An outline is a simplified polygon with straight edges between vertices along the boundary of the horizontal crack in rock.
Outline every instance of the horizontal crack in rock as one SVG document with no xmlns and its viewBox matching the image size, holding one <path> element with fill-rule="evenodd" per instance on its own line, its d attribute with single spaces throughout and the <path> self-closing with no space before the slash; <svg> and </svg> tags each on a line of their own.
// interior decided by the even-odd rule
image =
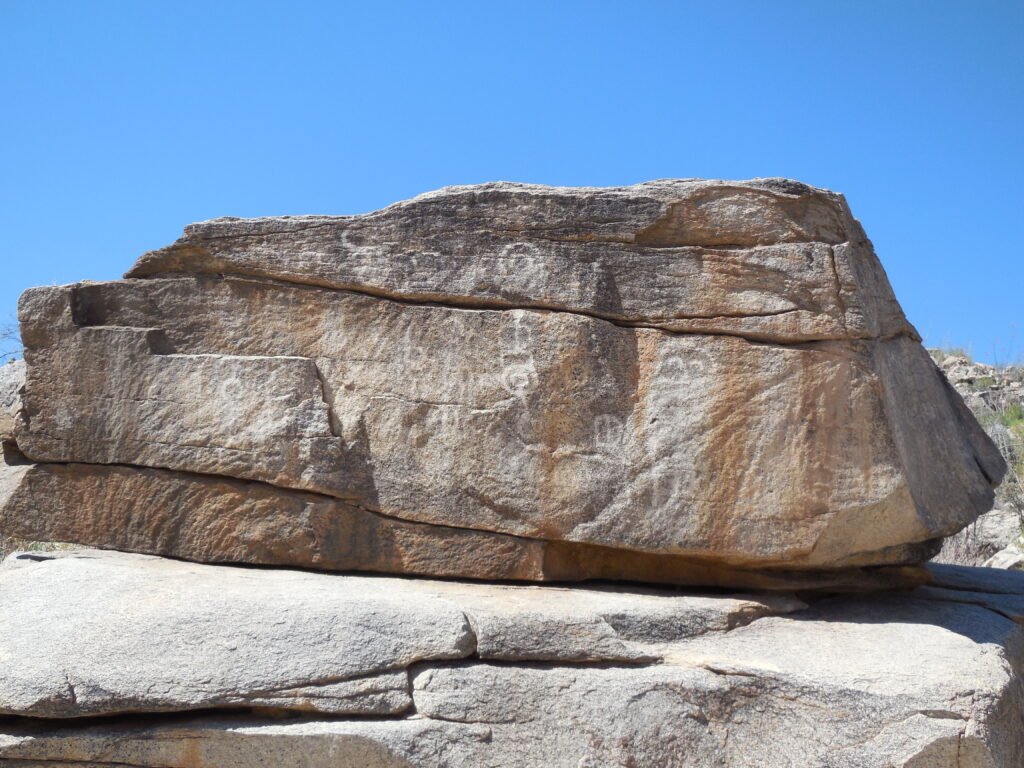
<svg viewBox="0 0 1024 768">
<path fill-rule="evenodd" d="M 410 306 L 433 307 L 459 311 L 486 312 L 528 311 L 571 315 L 605 322 L 621 328 L 651 330 L 669 335 L 688 336 L 715 336 L 736 338 L 763 345 L 783 347 L 800 347 L 823 342 L 850 341 L 887 341 L 902 337 L 918 340 L 917 336 L 908 328 L 884 335 L 820 334 L 812 337 L 788 338 L 768 333 L 721 330 L 689 330 L 665 327 L 673 321 L 707 321 L 775 317 L 793 313 L 800 310 L 783 310 L 764 313 L 705 315 L 683 315 L 659 321 L 622 318 L 604 313 L 537 301 L 519 303 L 432 294 L 404 294 L 367 285 L 346 284 L 342 287 L 323 280 L 304 280 L 293 277 L 270 277 L 254 272 L 226 272 L 218 273 L 169 271 L 132 279 L 174 279 L 193 278 L 215 274 L 221 278 L 265 284 L 305 288 L 351 294 Z"/>
</svg>

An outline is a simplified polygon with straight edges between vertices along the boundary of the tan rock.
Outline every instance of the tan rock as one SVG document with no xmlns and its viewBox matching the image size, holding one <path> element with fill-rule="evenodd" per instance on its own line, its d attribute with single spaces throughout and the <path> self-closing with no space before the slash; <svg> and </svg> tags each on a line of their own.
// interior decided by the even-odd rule
<svg viewBox="0 0 1024 768">
<path fill-rule="evenodd" d="M 738 569 L 683 557 L 649 554 L 402 521 L 380 515 L 332 497 L 280 489 L 266 484 L 146 468 L 76 464 L 31 464 L 10 449 L 0 467 L 0 531 L 23 540 L 69 542 L 110 549 L 167 556 L 208 563 L 233 563 L 493 580 L 570 582 L 603 579 L 762 588 L 769 590 L 860 590 L 914 586 L 926 580 L 922 570 L 908 567 L 834 569 L 814 571 Z"/>
<path fill-rule="evenodd" d="M 848 568 L 918 562 L 933 551 L 933 540 L 955 532 L 989 508 L 1005 464 L 958 397 L 943 381 L 899 311 L 883 272 L 841 198 L 800 185 L 770 181 L 745 184 L 669 182 L 603 191 L 496 185 L 443 191 L 363 217 L 225 221 L 200 226 L 170 249 L 145 258 L 131 274 L 155 278 L 28 291 L 21 306 L 28 373 L 18 447 L 33 462 L 124 465 L 234 478 L 340 499 L 388 518 L 546 542 L 543 575 L 571 580 L 588 575 L 733 584 L 736 573 Z M 755 286 L 805 298 L 816 330 L 794 334 L 775 325 L 788 310 L 743 308 Z M 506 259 L 508 245 L 530 244 L 533 267 Z M 785 262 L 797 271 L 772 281 L 761 267 Z M 700 328 L 671 324 L 696 318 L 715 322 Z M 79 539 L 105 547 L 113 544 L 96 535 Z M 163 545 L 138 543 L 138 550 L 164 552 Z M 753 331 L 730 323 L 754 318 Z"/>
<path fill-rule="evenodd" d="M 133 277 L 186 273 L 247 275 L 413 300 L 486 306 L 549 308 L 680 331 L 726 333 L 793 341 L 912 333 L 860 228 L 839 195 L 787 180 L 772 179 L 749 182 L 669 180 L 618 188 L 562 188 L 502 183 L 442 189 L 364 216 L 330 217 L 285 217 L 255 220 L 221 219 L 190 226 L 176 244 L 144 256 L 127 275 Z"/>
<path fill-rule="evenodd" d="M 477 531 L 411 523 L 382 516 L 337 499 L 308 493 L 286 491 L 258 483 L 150 469 L 77 464 L 0 465 L 0 530 L 26 540 L 73 542 L 125 551 L 165 555 L 202 562 L 255 564 L 502 580 L 544 580 L 544 542 Z"/>
</svg>

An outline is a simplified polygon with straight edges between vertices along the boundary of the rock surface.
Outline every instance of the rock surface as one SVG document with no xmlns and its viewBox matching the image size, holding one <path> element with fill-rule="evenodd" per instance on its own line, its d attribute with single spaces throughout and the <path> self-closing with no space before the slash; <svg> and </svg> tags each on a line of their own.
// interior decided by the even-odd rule
<svg viewBox="0 0 1024 768">
<path fill-rule="evenodd" d="M 662 657 L 661 644 L 707 633 L 722 633 L 772 613 L 786 613 L 806 606 L 792 598 L 669 596 L 606 590 L 511 587 L 198 565 L 139 555 L 86 551 L 61 553 L 11 555 L 0 569 L 0 657 L 6 661 L 0 675 L 0 714 L 55 718 L 252 706 L 333 714 L 391 715 L 410 710 L 408 670 L 415 664 L 470 658 L 501 661 L 650 664 Z"/>
<path fill-rule="evenodd" d="M 229 562 L 437 576 L 455 576 L 471 572 L 478 578 L 498 580 L 545 580 L 545 542 L 465 529 L 423 525 L 385 517 L 338 499 L 300 492 L 285 493 L 263 484 L 202 475 L 130 467 L 75 464 L 28 464 L 10 456 L 7 464 L 0 463 L 0 528 L 27 540 L 73 542 L 128 551 L 156 553 L 201 562 Z"/>
<path fill-rule="evenodd" d="M 17 361 L 5 364 L 0 364 L 0 443 L 13 439 L 17 414 L 20 408 L 20 393 L 25 379 L 25 365 L 23 361 Z"/>
<path fill-rule="evenodd" d="M 980 517 L 976 521 L 959 533 L 944 542 L 941 552 L 934 558 L 935 562 L 943 563 L 993 567 L 994 556 L 1011 546 L 1022 534 L 1022 521 L 1020 513 L 1012 509 L 996 508 Z"/>
<path fill-rule="evenodd" d="M 781 341 L 863 338 L 913 334 L 863 233 L 839 195 L 787 180 L 740 182 L 669 180 L 618 188 L 561 188 L 503 183 L 445 188 L 361 217 L 286 217 L 255 220 L 220 219 L 191 226 L 176 244 L 144 256 L 128 274 L 129 278 L 172 274 L 235 274 L 369 293 L 403 300 L 487 307 L 550 309 L 684 332 L 731 333 Z"/>
<path fill-rule="evenodd" d="M 967 565 L 985 565 L 991 567 L 1004 567 L 1017 562 L 1016 543 L 1021 536 L 1024 517 L 1024 369 L 1013 366 L 992 366 L 972 361 L 965 353 L 930 350 L 941 370 L 983 426 L 1003 456 L 1009 468 L 1006 478 L 997 493 L 996 508 L 959 533 L 945 541 L 936 561 Z M 1006 549 L 1005 555 L 996 555 Z"/>
<path fill-rule="evenodd" d="M 4 521 L 57 532 L 73 528 L 75 542 L 201 559 L 488 578 L 545 579 L 611 578 L 768 587 L 764 573 L 836 571 L 922 562 L 937 542 L 989 509 L 1006 465 L 954 391 L 942 380 L 902 314 L 870 245 L 840 196 L 792 182 L 763 180 L 743 183 L 672 181 L 601 190 L 497 184 L 441 190 L 366 216 L 220 220 L 190 227 L 182 241 L 140 259 L 126 281 L 29 290 L 20 306 L 28 374 L 16 445 L 30 463 L 138 467 L 107 486 L 70 469 L 61 476 L 81 488 L 82 519 L 61 526 L 57 508 L 27 516 L 40 475 L 7 470 Z M 102 516 L 137 507 L 148 494 L 161 498 L 126 535 L 124 526 L 100 526 Z M 244 530 L 261 526 L 301 545 L 238 541 Z M 261 483 L 254 502 L 235 507 L 236 480 Z M 448 541 L 456 553 L 442 564 L 418 556 Z M 353 536 L 402 553 L 345 550 Z M 197 526 L 191 539 L 173 528 L 184 517 Z M 410 555 L 394 539 L 426 542 Z M 210 537 L 210 527 L 223 514 L 225 535 Z"/>
<path fill-rule="evenodd" d="M 286 492 L 265 484 L 202 475 L 134 467 L 75 464 L 31 464 L 11 448 L 0 461 L 0 529 L 25 540 L 71 542 L 132 552 L 152 553 L 201 562 L 310 567 L 332 570 L 524 581 L 636 580 L 656 583 L 754 587 L 770 590 L 817 589 L 859 590 L 920 584 L 923 574 L 909 568 L 855 568 L 802 571 L 736 569 L 676 556 L 652 557 L 590 546 L 538 540 L 473 530 L 406 522 L 375 513 L 339 499 L 305 492 Z"/>
<path fill-rule="evenodd" d="M 692 767 L 764 765 L 845 768 L 882 765 L 910 768 L 1011 768 L 1023 752 L 1024 575 L 982 569 L 935 567 L 932 586 L 902 595 L 817 599 L 811 606 L 789 597 L 704 596 L 652 591 L 503 586 L 242 569 L 87 551 L 56 556 L 14 555 L 0 569 L 0 659 L 0 690 L 9 718 L 0 723 L 0 760 L 15 765 L 128 765 L 149 768 L 248 768 L 254 765 L 350 766 L 559 766 L 648 765 Z M 252 706 L 295 711 L 298 719 L 267 718 Z M 239 709 L 235 714 L 194 712 L 215 705 Z M 154 713 L 146 721 L 123 716 L 125 712 Z M 104 711 L 111 719 L 69 719 Z"/>
<path fill-rule="evenodd" d="M 1024 549 L 1022 549 L 1019 537 L 995 553 L 989 560 L 984 563 L 984 567 L 997 568 L 1011 570 L 1024 570 Z"/>
</svg>

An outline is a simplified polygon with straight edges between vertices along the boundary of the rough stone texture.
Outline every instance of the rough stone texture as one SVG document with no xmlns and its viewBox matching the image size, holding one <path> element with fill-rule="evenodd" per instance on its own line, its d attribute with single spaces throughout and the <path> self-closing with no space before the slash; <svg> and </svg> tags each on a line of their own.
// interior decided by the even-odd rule
<svg viewBox="0 0 1024 768">
<path fill-rule="evenodd" d="M 424 535 L 461 539 L 447 529 L 502 534 L 485 542 L 527 560 L 505 568 L 507 578 L 583 579 L 598 577 L 768 587 L 766 579 L 749 574 L 915 564 L 934 553 L 936 540 L 962 528 L 990 506 L 1005 464 L 958 396 L 940 377 L 905 320 L 862 230 L 839 196 L 779 179 L 746 183 L 671 181 L 608 190 L 544 188 L 509 184 L 447 189 L 361 217 L 216 221 L 191 228 L 182 242 L 140 260 L 128 281 L 30 290 L 21 301 L 22 334 L 29 362 L 18 448 L 33 463 L 120 465 L 257 482 L 280 489 L 282 509 L 310 506 L 295 490 L 323 497 L 330 530 L 351 530 L 349 506 L 381 517 L 445 528 Z M 296 556 L 255 555 L 251 546 L 208 547 L 202 558 L 494 578 L 488 557 L 454 559 L 448 572 L 429 565 L 405 569 L 401 559 L 336 552 L 338 541 L 298 547 Z M 135 507 L 143 476 L 170 497 L 163 474 L 140 475 L 80 504 L 85 508 Z M 145 540 L 174 516 L 154 507 L 152 526 L 137 525 L 129 549 L 193 557 L 202 548 Z M 124 535 L 77 525 L 76 541 L 122 547 Z M 188 496 L 171 506 L 206 519 L 227 505 Z M 250 504 L 225 524 L 238 532 L 249 515 L 260 517 Z M 203 494 L 232 493 L 230 483 L 205 483 Z"/>
<path fill-rule="evenodd" d="M 0 569 L 0 660 L 0 714 L 60 718 L 133 712 L 157 712 L 249 706 L 339 714 L 397 715 L 412 706 L 406 670 L 413 664 L 467 658 L 584 663 L 656 662 L 666 641 L 726 631 L 769 614 L 799 610 L 804 604 L 790 597 L 691 597 L 609 591 L 479 585 L 197 565 L 138 555 L 89 551 L 64 553 L 11 555 Z"/>
<path fill-rule="evenodd" d="M 14 717 L 0 723 L 0 761 L 14 765 L 129 765 L 144 768 L 249 768 L 254 765 L 367 766 L 371 768 L 648 765 L 688 767 L 759 766 L 951 768 L 1013 768 L 1024 751 L 1024 684 L 1020 675 L 1024 655 L 1024 574 L 944 566 L 932 567 L 933 585 L 905 595 L 828 598 L 807 606 L 795 600 L 644 592 L 499 586 L 266 571 L 174 563 L 146 557 L 83 552 L 42 560 L 12 556 L 0 570 L 0 658 L 9 659 L 15 646 L 32 642 L 36 656 L 12 655 L 19 663 L 0 666 L 0 691 L 27 690 L 18 705 L 65 718 L 78 709 L 134 703 L 138 711 L 164 712 L 168 698 L 194 706 L 225 696 L 216 684 L 229 686 L 233 704 L 246 703 L 252 683 L 308 682 L 307 673 L 409 671 L 411 709 L 386 716 L 283 720 L 241 713 L 77 721 Z M 158 629 L 173 617 L 195 631 L 145 635 L 157 599 L 167 607 Z M 71 656 L 64 640 L 68 618 L 91 640 Z M 297 641 L 268 644 L 281 630 L 273 620 L 302 622 Z M 364 642 L 372 611 L 375 627 L 395 629 Z M 218 658 L 212 679 L 201 671 Z M 77 701 L 66 696 L 71 681 Z"/>
<path fill-rule="evenodd" d="M 437 576 L 471 575 L 483 579 L 545 580 L 545 542 L 477 531 L 424 525 L 388 518 L 337 499 L 301 492 L 283 492 L 271 486 L 217 477 L 131 467 L 13 463 L 0 465 L 0 530 L 26 540 L 75 542 L 127 551 L 165 555 L 201 562 L 229 562 Z"/>
<path fill-rule="evenodd" d="M 651 556 L 590 546 L 538 540 L 473 530 L 406 522 L 375 513 L 338 499 L 306 492 L 286 491 L 265 484 L 148 468 L 78 464 L 31 464 L 10 445 L 0 461 L 0 531 L 24 540 L 71 542 L 126 551 L 169 556 L 202 562 L 309 567 L 330 570 L 527 581 L 636 580 L 656 583 L 754 587 L 769 590 L 818 589 L 863 590 L 917 585 L 925 578 L 920 569 L 902 567 L 829 569 L 818 571 L 727 569 L 709 562 L 668 555 Z"/>
<path fill-rule="evenodd" d="M 0 569 L 0 658 L 5 659 L 0 678 L 0 713 L 49 717 L 69 717 L 128 712 L 159 712 L 231 706 L 262 706 L 345 714 L 394 714 L 410 707 L 404 669 L 416 661 L 460 658 L 472 652 L 475 639 L 464 614 L 454 605 L 368 578 L 349 586 L 322 575 L 297 572 L 216 568 L 141 556 L 88 553 L 11 555 Z"/>
<path fill-rule="evenodd" d="M 563 188 L 501 183 L 445 188 L 361 217 L 289 217 L 254 220 L 223 219 L 192 225 L 175 245 L 144 256 L 127 275 L 131 278 L 178 273 L 235 274 L 365 292 L 419 302 L 466 303 L 475 306 L 544 308 L 597 316 L 618 322 L 651 325 L 677 331 L 738 334 L 780 341 L 863 338 L 912 333 L 863 232 L 839 195 L 786 180 L 735 182 L 669 180 L 619 188 Z"/>
<path fill-rule="evenodd" d="M 1024 549 L 1022 549 L 1018 538 L 997 552 L 989 559 L 984 563 L 984 567 L 998 568 L 1012 570 L 1024 570 Z"/>
<path fill-rule="evenodd" d="M 24 383 L 25 371 L 25 365 L 23 361 L 16 361 L 8 364 L 0 364 L 0 442 L 13 439 L 17 413 L 20 408 L 20 390 Z"/>
<path fill-rule="evenodd" d="M 1020 418 L 1024 410 L 1024 368 L 1017 366 L 994 366 L 975 362 L 964 354 L 936 349 L 930 351 L 944 374 L 982 424 L 1005 459 L 1010 468 L 1004 483 L 999 487 L 996 502 L 997 509 L 985 515 L 959 533 L 945 541 L 936 561 L 967 565 L 985 565 L 989 567 L 1013 567 L 1023 561 L 1016 545 L 1021 536 L 1024 511 L 1024 425 Z"/>
<path fill-rule="evenodd" d="M 993 567 L 991 562 L 999 552 L 1013 546 L 1015 541 L 1021 537 L 1022 521 L 1020 513 L 1012 509 L 996 508 L 980 517 L 973 523 L 962 531 L 945 541 L 941 553 L 934 558 L 934 562 L 967 565 Z"/>
</svg>

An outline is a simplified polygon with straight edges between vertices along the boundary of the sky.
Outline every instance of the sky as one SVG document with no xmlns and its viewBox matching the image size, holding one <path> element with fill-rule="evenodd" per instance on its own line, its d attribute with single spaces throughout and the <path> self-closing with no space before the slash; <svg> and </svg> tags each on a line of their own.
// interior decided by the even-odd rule
<svg viewBox="0 0 1024 768">
<path fill-rule="evenodd" d="M 1021 242 L 1012 232 L 1024 220 L 1024 2 L 1017 0 L 690 2 L 287 2 L 71 2 L 0 0 L 0 322 L 14 318 L 18 294 L 29 286 L 117 278 L 145 251 L 173 242 L 187 223 L 222 216 L 359 213 L 442 186 L 500 180 L 567 185 L 620 185 L 667 177 L 749 178 L 783 176 L 843 192 L 873 241 L 906 312 L 930 346 L 962 347 L 982 361 L 1003 364 L 1024 360 Z"/>
</svg>

